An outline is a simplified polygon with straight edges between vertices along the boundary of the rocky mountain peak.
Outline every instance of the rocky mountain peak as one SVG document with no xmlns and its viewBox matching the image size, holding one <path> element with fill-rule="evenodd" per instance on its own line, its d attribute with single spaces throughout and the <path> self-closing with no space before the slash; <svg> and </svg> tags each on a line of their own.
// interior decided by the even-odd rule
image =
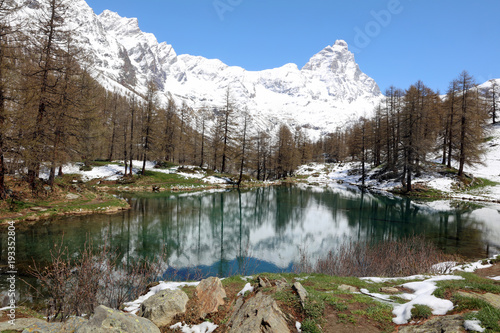
<svg viewBox="0 0 500 333">
<path fill-rule="evenodd" d="M 165 42 L 159 43 L 153 34 L 141 31 L 138 19 L 121 17 L 118 13 L 106 10 L 97 16 L 83 0 L 74 0 L 67 22 L 78 27 L 76 39 L 94 61 L 95 68 L 94 77 L 107 89 L 121 91 L 124 95 L 133 92 L 145 94 L 148 80 L 153 79 L 161 90 L 160 102 L 165 103 L 172 97 L 178 105 L 185 103 L 193 108 L 206 107 L 216 108 L 223 106 L 228 87 L 230 87 L 234 105 L 239 108 L 248 110 L 260 128 L 269 130 L 281 123 L 287 123 L 291 126 L 301 126 L 307 129 L 312 137 L 319 137 L 319 133 L 329 131 L 358 116 L 371 113 L 382 96 L 376 82 L 360 70 L 345 41 L 339 40 L 315 54 L 301 70 L 294 64 L 287 64 L 278 68 L 260 71 L 248 71 L 240 67 L 226 65 L 219 60 L 189 55 L 177 55 L 173 47 Z M 34 11 L 28 10 L 24 14 L 27 20 L 33 19 Z"/>
</svg>

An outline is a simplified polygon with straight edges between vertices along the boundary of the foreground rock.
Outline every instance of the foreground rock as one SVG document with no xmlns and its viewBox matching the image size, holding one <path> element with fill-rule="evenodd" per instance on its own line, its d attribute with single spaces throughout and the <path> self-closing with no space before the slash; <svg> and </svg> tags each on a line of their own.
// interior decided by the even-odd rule
<svg viewBox="0 0 500 333">
<path fill-rule="evenodd" d="M 400 333 L 459 333 L 464 332 L 464 318 L 460 315 L 452 315 L 450 316 L 444 316 L 436 317 L 424 323 L 417 326 L 409 326 L 401 327 L 399 330 Z"/>
<path fill-rule="evenodd" d="M 19 331 L 25 329 L 25 328 L 35 324 L 42 324 L 46 322 L 42 320 L 35 318 L 19 318 L 14 321 L 14 325 L 13 325 L 7 321 L 8 322 L 1 322 L 0 325 L 0 332 L 2 332 L 8 330 Z"/>
<path fill-rule="evenodd" d="M 494 307 L 498 309 L 500 309 L 500 295 L 489 293 L 482 294 L 471 292 L 464 292 L 460 291 L 457 293 L 461 296 L 474 298 L 482 300 L 490 304 Z"/>
<path fill-rule="evenodd" d="M 296 291 L 299 296 L 301 303 L 302 307 L 305 308 L 305 303 L 308 296 L 308 292 L 305 289 L 301 284 L 300 282 L 295 282 L 293 285 L 293 289 Z"/>
<path fill-rule="evenodd" d="M 153 324 L 150 320 L 116 310 L 111 309 L 101 305 L 96 308 L 94 315 L 92 315 L 88 322 L 77 329 L 74 333 L 135 333 L 139 332 L 160 333 L 159 328 Z"/>
<path fill-rule="evenodd" d="M 265 295 L 261 292 L 258 292 L 255 296 L 244 303 L 243 298 L 238 298 L 235 307 L 235 309 L 228 323 L 229 333 L 258 333 L 262 332 L 271 333 L 290 333 L 284 315 L 275 301 L 270 295 Z"/>
<path fill-rule="evenodd" d="M 164 290 L 147 299 L 141 306 L 138 316 L 143 317 L 150 320 L 159 327 L 170 324 L 175 316 L 186 311 L 186 305 L 189 299 L 186 293 L 181 290 Z"/>
<path fill-rule="evenodd" d="M 226 297 L 226 293 L 223 287 L 220 279 L 216 277 L 211 277 L 201 281 L 199 285 L 196 288 L 196 294 L 199 301 L 200 315 L 203 319 L 209 313 L 217 312 L 219 306 L 225 304 L 224 299 Z"/>
<path fill-rule="evenodd" d="M 74 333 L 81 327 L 87 323 L 87 320 L 83 318 L 78 317 L 76 318 L 72 318 L 68 319 L 65 323 L 57 322 L 51 323 L 40 321 L 33 324 L 27 327 L 21 332 L 26 333 L 30 332 L 33 333 Z M 14 328 L 10 328 L 11 330 L 15 330 Z"/>
</svg>

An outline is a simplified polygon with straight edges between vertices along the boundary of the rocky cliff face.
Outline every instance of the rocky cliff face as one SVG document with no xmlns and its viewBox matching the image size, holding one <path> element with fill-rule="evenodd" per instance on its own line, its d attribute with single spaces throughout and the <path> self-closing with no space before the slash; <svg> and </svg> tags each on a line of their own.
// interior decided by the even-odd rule
<svg viewBox="0 0 500 333">
<path fill-rule="evenodd" d="M 153 79 L 162 91 L 161 102 L 165 104 L 168 98 L 173 98 L 179 105 L 184 103 L 194 108 L 223 106 L 228 87 L 235 105 L 240 109 L 247 108 L 260 127 L 269 128 L 282 122 L 307 128 L 316 133 L 332 130 L 348 121 L 361 115 L 370 114 L 382 95 L 375 81 L 360 70 L 345 41 L 339 40 L 317 53 L 301 70 L 294 64 L 287 64 L 279 68 L 260 71 L 248 71 L 240 67 L 229 66 L 218 60 L 189 55 L 177 55 L 173 47 L 165 42 L 159 43 L 154 35 L 140 30 L 137 19 L 121 17 L 116 13 L 107 10 L 97 16 L 84 0 L 73 0 L 67 13 L 66 24 L 74 30 L 76 40 L 94 63 L 93 75 L 107 88 L 125 93 L 132 91 L 145 94 L 147 79 Z M 23 10 L 17 14 L 26 19 L 36 16 L 43 6 L 43 1 L 29 0 L 23 3 Z"/>
</svg>

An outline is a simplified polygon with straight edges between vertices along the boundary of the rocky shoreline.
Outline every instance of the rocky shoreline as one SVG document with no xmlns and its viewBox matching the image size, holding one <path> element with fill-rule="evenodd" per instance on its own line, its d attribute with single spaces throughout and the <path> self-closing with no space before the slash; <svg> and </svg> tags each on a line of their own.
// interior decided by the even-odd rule
<svg viewBox="0 0 500 333">
<path fill-rule="evenodd" d="M 42 319 L 30 318 L 20 318 L 12 325 L 8 322 L 0 322 L 0 332 L 58 332 L 62 333 L 113 332 L 173 332 L 194 333 L 229 332 L 233 333 L 272 332 L 280 333 L 311 332 L 389 332 L 393 331 L 409 333 L 418 332 L 462 332 L 467 330 L 484 331 L 479 320 L 470 319 L 476 312 L 464 309 L 461 300 L 477 300 L 500 314 L 500 281 L 482 279 L 483 283 L 491 283 L 489 292 L 459 289 L 434 294 L 443 295 L 458 303 L 440 315 L 435 315 L 434 310 L 439 308 L 438 300 L 452 303 L 446 299 L 436 298 L 435 309 L 427 315 L 411 312 L 411 318 L 400 323 L 394 316 L 404 304 L 402 297 L 413 289 L 416 295 L 420 295 L 420 288 L 428 289 L 426 281 L 448 281 L 452 287 L 454 282 L 475 285 L 481 274 L 471 277 L 469 272 L 454 275 L 434 276 L 421 276 L 383 279 L 379 278 L 363 279 L 332 277 L 314 274 L 308 275 L 284 274 L 262 274 L 257 277 L 243 277 L 239 276 L 223 279 L 211 277 L 198 282 L 163 284 L 153 285 L 149 293 L 136 301 L 128 303 L 123 311 L 108 308 L 102 305 L 97 307 L 91 318 L 73 317 L 62 323 L 48 323 Z M 490 274 L 499 273 L 500 265 L 495 261 L 489 268 L 477 270 Z M 411 287 L 419 283 L 421 287 Z M 476 284 L 475 288 L 484 289 Z"/>
</svg>

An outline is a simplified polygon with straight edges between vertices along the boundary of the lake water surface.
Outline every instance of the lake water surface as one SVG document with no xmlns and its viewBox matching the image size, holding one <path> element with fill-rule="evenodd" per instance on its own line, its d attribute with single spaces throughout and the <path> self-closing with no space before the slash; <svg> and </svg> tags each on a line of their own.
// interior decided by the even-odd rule
<svg viewBox="0 0 500 333">
<path fill-rule="evenodd" d="M 414 234 L 423 234 L 448 253 L 457 253 L 468 258 L 483 258 L 500 252 L 500 214 L 498 206 L 481 206 L 447 201 L 423 203 L 403 198 L 366 193 L 354 188 L 338 187 L 320 188 L 316 187 L 282 186 L 241 191 L 235 190 L 211 193 L 167 194 L 129 198 L 132 209 L 116 215 L 95 215 L 59 218 L 17 230 L 17 262 L 21 271 L 35 260 L 42 263 L 50 259 L 50 249 L 63 238 L 71 253 L 77 254 L 89 238 L 97 246 L 107 242 L 120 253 L 122 262 L 153 257 L 165 249 L 168 255 L 169 275 L 175 270 L 179 279 L 198 270 L 205 274 L 224 276 L 237 273 L 247 275 L 264 271 L 269 272 L 292 271 L 302 249 L 313 259 L 323 255 L 346 240 L 368 240 L 395 239 Z M 6 235 L 2 232 L 1 261 L 6 262 Z"/>
</svg>

